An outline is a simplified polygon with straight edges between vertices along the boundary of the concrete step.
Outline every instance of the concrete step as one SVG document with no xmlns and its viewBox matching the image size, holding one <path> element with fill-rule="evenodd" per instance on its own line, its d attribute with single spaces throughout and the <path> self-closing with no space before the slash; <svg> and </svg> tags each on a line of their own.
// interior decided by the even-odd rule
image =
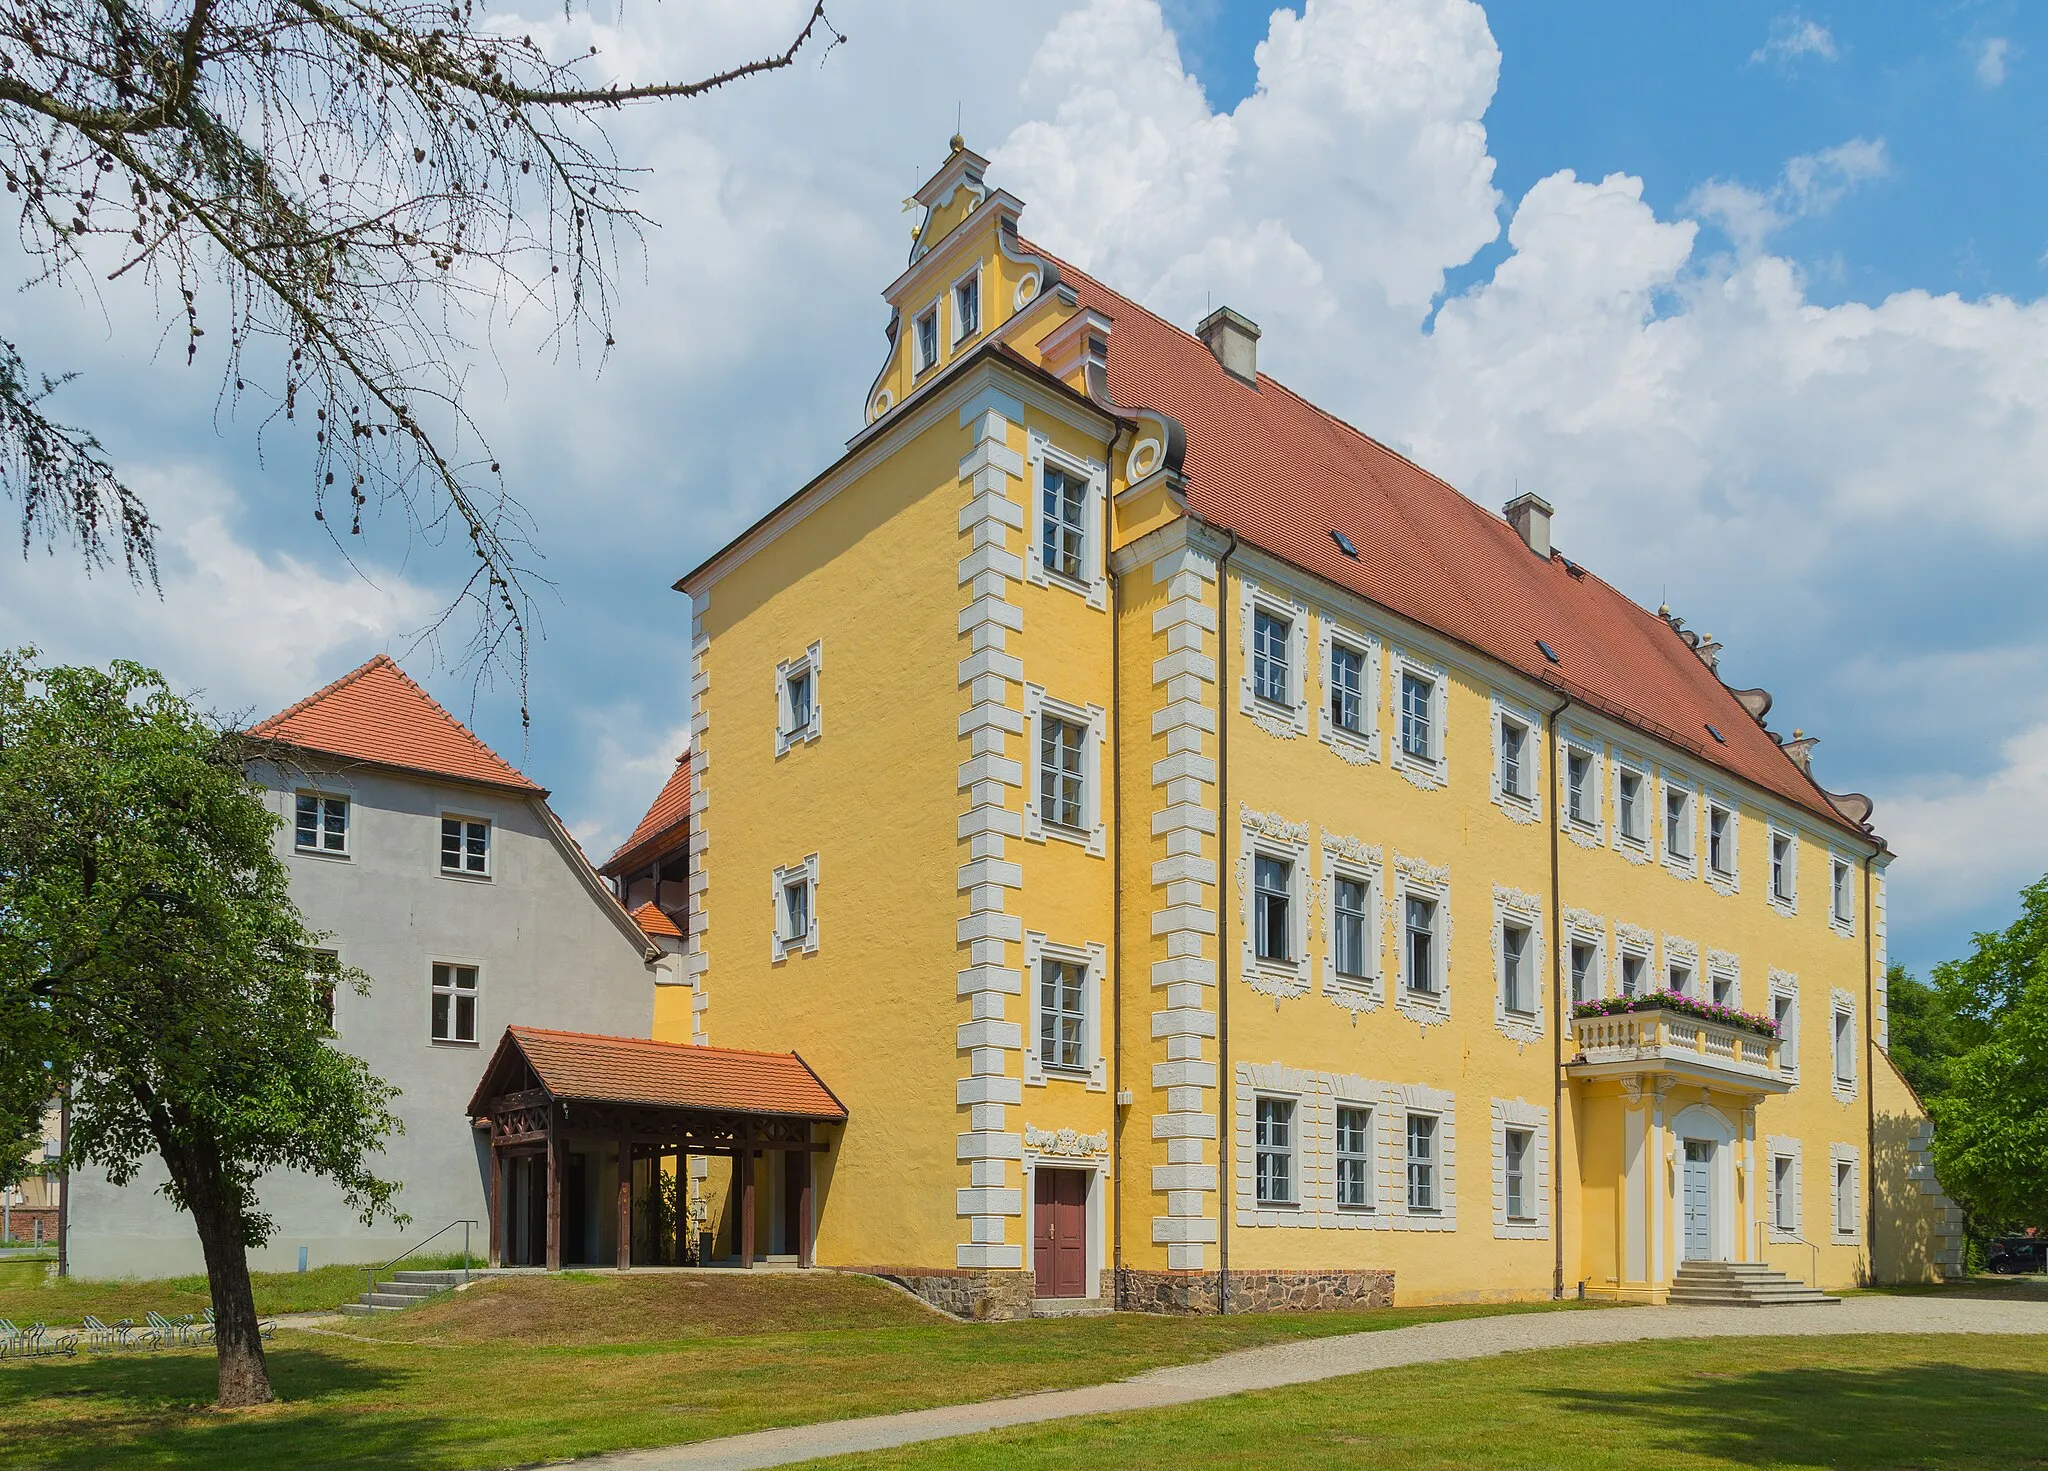
<svg viewBox="0 0 2048 1471">
<path fill-rule="evenodd" d="M 435 1295 L 448 1289 L 437 1284 L 401 1281 L 379 1281 L 376 1289 L 379 1294 L 421 1299 Z"/>
<path fill-rule="evenodd" d="M 341 1314 L 349 1316 L 370 1316 L 402 1310 L 396 1307 L 374 1304 L 367 1304 L 360 1301 L 341 1305 Z"/>
<path fill-rule="evenodd" d="M 1099 1298 L 1036 1298 L 1033 1303 L 1033 1318 L 1052 1318 L 1107 1316 L 1113 1312 L 1113 1308 L 1107 1305 Z"/>
<path fill-rule="evenodd" d="M 472 1270 L 467 1277 L 461 1269 L 440 1270 L 398 1271 L 392 1274 L 389 1280 L 402 1284 L 421 1284 L 444 1288 L 456 1286 L 479 1275 L 479 1270 Z"/>
<path fill-rule="evenodd" d="M 359 1295 L 358 1302 L 369 1307 L 400 1309 L 416 1306 L 427 1297 L 399 1292 L 388 1292 L 381 1289 L 376 1293 Z"/>
</svg>

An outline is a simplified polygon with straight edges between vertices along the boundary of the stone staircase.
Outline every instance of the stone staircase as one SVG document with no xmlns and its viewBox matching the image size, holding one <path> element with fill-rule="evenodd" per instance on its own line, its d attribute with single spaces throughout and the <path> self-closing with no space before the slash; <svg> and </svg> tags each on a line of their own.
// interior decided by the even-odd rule
<svg viewBox="0 0 2048 1471">
<path fill-rule="evenodd" d="M 1032 1316 L 1036 1318 L 1057 1318 L 1107 1316 L 1113 1312 L 1113 1308 L 1098 1298 L 1034 1298 Z"/>
<path fill-rule="evenodd" d="M 341 1310 L 344 1314 L 363 1316 L 403 1310 L 449 1290 L 465 1281 L 465 1274 L 459 1270 L 428 1270 L 424 1271 L 398 1271 L 388 1280 L 378 1282 L 375 1293 L 362 1293 L 357 1302 L 344 1304 Z M 468 1278 L 473 1279 L 479 1274 L 471 1272 Z"/>
<path fill-rule="evenodd" d="M 1836 1305 L 1840 1300 L 1759 1263 L 1686 1261 L 1679 1268 L 1667 1301 L 1677 1306 L 1755 1306 Z"/>
</svg>

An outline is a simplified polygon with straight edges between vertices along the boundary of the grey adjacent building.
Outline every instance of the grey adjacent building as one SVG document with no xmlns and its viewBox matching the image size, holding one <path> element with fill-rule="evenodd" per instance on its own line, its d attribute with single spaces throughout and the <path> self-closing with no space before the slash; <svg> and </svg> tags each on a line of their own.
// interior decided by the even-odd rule
<svg viewBox="0 0 2048 1471">
<path fill-rule="evenodd" d="M 663 944 L 637 926 L 551 810 L 544 791 L 493 752 L 383 655 L 252 730 L 273 746 L 251 773 L 283 821 L 277 840 L 291 870 L 293 894 L 312 928 L 328 933 L 341 962 L 372 978 L 367 995 L 343 991 L 333 1001 L 338 1042 L 397 1088 L 405 1132 L 389 1141 L 380 1172 L 400 1181 L 409 1224 L 364 1226 L 326 1182 L 290 1173 L 265 1177 L 260 1200 L 277 1225 L 269 1245 L 251 1255 L 257 1270 L 289 1270 L 305 1247 L 310 1264 L 385 1260 L 458 1219 L 475 1219 L 478 1254 L 486 1237 L 488 1149 L 465 1109 L 491 1051 L 509 1024 L 639 1038 L 650 1035 L 657 972 L 668 965 Z M 204 1270 L 191 1219 L 162 1196 L 163 1168 L 153 1162 L 137 1181 L 118 1189 L 90 1168 L 73 1174 L 69 1215 L 69 1269 L 81 1277 L 148 1277 Z"/>
</svg>

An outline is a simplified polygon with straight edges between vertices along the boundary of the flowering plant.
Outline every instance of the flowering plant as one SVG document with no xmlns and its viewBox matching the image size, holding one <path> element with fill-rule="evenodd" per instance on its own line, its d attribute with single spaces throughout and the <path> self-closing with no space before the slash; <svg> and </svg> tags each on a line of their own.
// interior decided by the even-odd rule
<svg viewBox="0 0 2048 1471">
<path fill-rule="evenodd" d="M 1634 995 L 1617 995 L 1576 1003 L 1571 1011 L 1574 1017 L 1612 1016 L 1660 1010 L 1674 1012 L 1775 1038 L 1781 1034 L 1775 1018 L 1748 1013 L 1733 1007 L 1697 999 L 1676 991 L 1664 990 Z"/>
</svg>

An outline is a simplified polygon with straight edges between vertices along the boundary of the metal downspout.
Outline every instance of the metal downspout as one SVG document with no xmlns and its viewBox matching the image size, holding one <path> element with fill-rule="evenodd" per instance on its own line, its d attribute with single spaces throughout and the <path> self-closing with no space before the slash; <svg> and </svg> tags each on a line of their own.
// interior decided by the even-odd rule
<svg viewBox="0 0 2048 1471">
<path fill-rule="evenodd" d="M 1549 939 L 1553 1002 L 1553 1090 L 1551 1158 L 1552 1232 L 1554 1247 L 1553 1300 L 1564 1296 L 1564 1187 L 1561 1162 L 1563 1137 L 1562 1103 L 1564 1090 L 1564 1040 L 1566 1024 L 1561 957 L 1565 940 L 1561 909 L 1560 849 L 1559 839 L 1564 788 L 1564 764 L 1558 757 L 1557 721 L 1560 714 L 1572 704 L 1569 695 L 1560 694 L 1560 703 L 1547 714 L 1547 746 L 1553 773 L 1549 828 L 1550 901 L 1552 930 Z"/>
<path fill-rule="evenodd" d="M 1217 1079 L 1219 1267 L 1217 1293 L 1218 1315 L 1227 1314 L 1230 1210 L 1227 1195 L 1231 1175 L 1228 1148 L 1233 1137 L 1226 1100 L 1229 1095 L 1229 1005 L 1230 983 L 1227 886 L 1231 865 L 1226 835 L 1233 830 L 1228 814 L 1229 761 L 1228 752 L 1230 727 L 1227 668 L 1229 641 L 1228 608 L 1228 565 L 1239 545 L 1235 532 L 1226 532 L 1231 542 L 1218 563 L 1218 808 L 1217 934 L 1219 1074 Z"/>
<path fill-rule="evenodd" d="M 1864 1089 L 1866 1100 L 1866 1147 L 1862 1176 L 1867 1221 L 1866 1238 L 1869 1260 L 1869 1284 L 1878 1285 L 1877 1231 L 1875 1067 L 1877 1023 L 1874 992 L 1874 911 L 1872 904 L 1874 853 L 1863 860 L 1863 923 L 1865 943 L 1865 1048 Z"/>
<path fill-rule="evenodd" d="M 1111 1093 L 1112 1102 L 1111 1163 L 1112 1306 L 1120 1310 L 1123 1305 L 1123 1204 L 1121 1138 L 1127 1115 L 1122 1104 L 1122 1002 L 1123 810 L 1121 800 L 1121 741 L 1120 580 L 1105 554 L 1111 621 L 1111 668 L 1110 747 L 1112 795 L 1112 954 L 1110 983 L 1112 988 Z"/>
</svg>

